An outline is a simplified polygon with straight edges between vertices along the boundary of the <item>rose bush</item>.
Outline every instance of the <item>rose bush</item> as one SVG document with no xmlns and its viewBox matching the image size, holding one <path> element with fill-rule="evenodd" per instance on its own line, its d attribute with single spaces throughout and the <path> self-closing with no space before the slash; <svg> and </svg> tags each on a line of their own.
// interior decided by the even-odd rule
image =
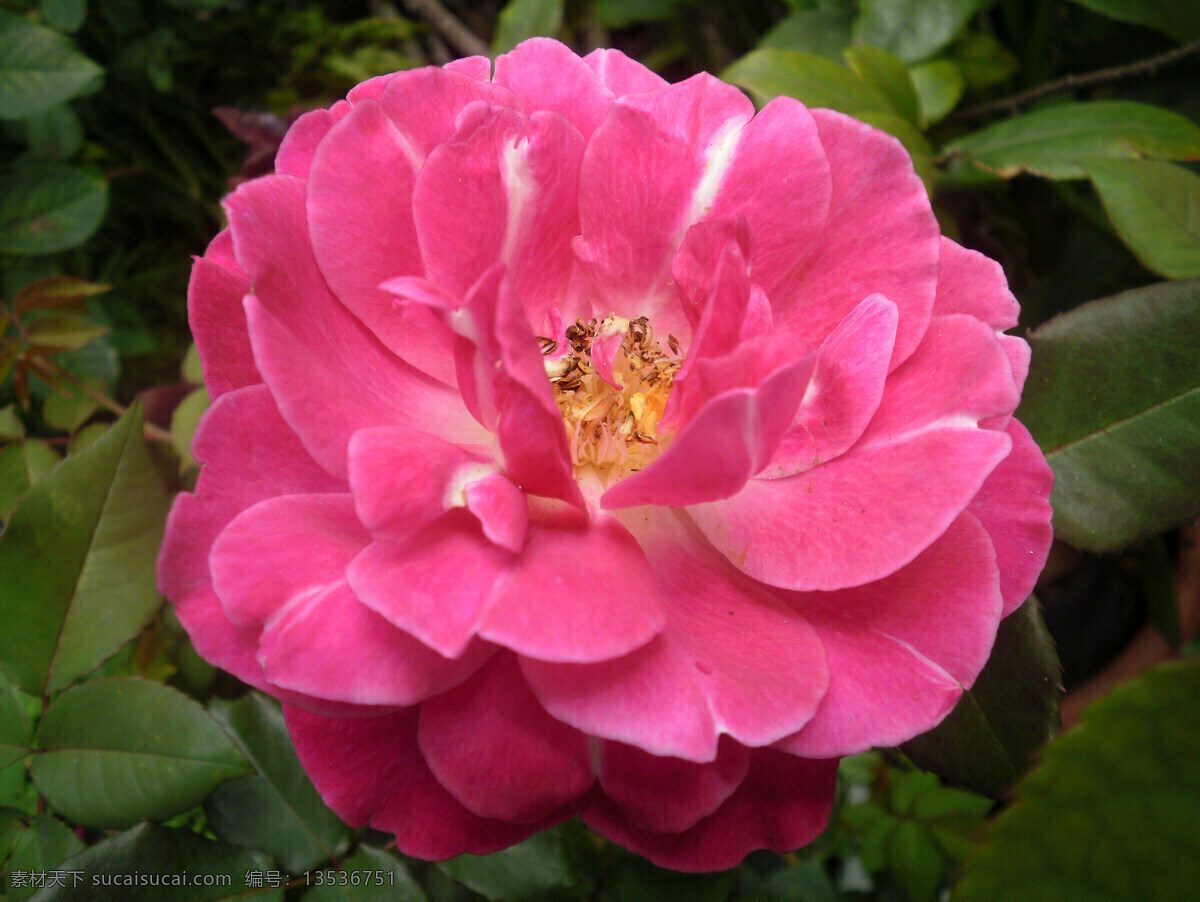
<svg viewBox="0 0 1200 902">
<path fill-rule="evenodd" d="M 200 482 L 174 504 L 159 566 L 160 584 L 203 657 L 282 700 L 299 756 L 326 801 L 348 822 L 395 833 L 400 850 L 426 859 L 497 850 L 572 816 L 660 865 L 689 871 L 730 867 L 755 848 L 797 849 L 825 827 L 838 756 L 901 742 L 938 724 L 985 664 L 1000 619 L 1025 599 L 1048 551 L 1050 470 L 1013 414 L 1028 366 L 1028 345 L 1002 332 L 1016 324 L 1017 305 L 997 264 L 942 237 L 921 184 L 899 142 L 849 117 L 778 98 L 757 113 L 741 92 L 705 74 L 672 85 L 615 50 L 579 57 L 553 40 L 530 40 L 494 62 L 479 57 L 374 79 L 292 125 L 271 175 L 242 185 L 227 200 L 229 224 L 194 265 L 189 316 L 214 402 L 194 439 Z"/>
</svg>

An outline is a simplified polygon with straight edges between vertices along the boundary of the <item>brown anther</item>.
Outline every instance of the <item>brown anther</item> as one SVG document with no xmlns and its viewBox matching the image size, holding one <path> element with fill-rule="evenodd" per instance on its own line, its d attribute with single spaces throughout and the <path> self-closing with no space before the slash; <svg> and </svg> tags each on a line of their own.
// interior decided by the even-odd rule
<svg viewBox="0 0 1200 902">
<path fill-rule="evenodd" d="M 541 347 L 541 353 L 544 355 L 548 355 L 558 348 L 558 343 L 555 339 L 543 336 L 537 336 L 537 339 Z"/>
<path fill-rule="evenodd" d="M 680 353 L 680 346 L 677 338 L 673 334 L 668 334 L 668 345 L 672 352 L 677 355 Z"/>
</svg>

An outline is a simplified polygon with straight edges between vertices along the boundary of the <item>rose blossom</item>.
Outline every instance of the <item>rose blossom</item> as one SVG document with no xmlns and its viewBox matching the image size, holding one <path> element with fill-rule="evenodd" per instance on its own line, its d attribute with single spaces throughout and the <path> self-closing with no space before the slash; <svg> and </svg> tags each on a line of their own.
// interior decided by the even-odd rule
<svg viewBox="0 0 1200 902">
<path fill-rule="evenodd" d="M 895 139 L 846 116 L 779 97 L 757 113 L 741 92 L 703 73 L 673 86 L 615 50 L 579 57 L 557 42 L 535 38 L 494 61 L 478 58 L 373 79 L 291 126 L 271 175 L 244 184 L 225 201 L 230 223 L 194 266 L 188 307 L 213 404 L 194 439 L 200 483 L 172 509 L 159 579 L 202 656 L 282 700 L 298 754 L 321 794 L 346 821 L 395 833 L 401 851 L 429 859 L 497 850 L 572 816 L 660 865 L 683 870 L 726 869 L 757 847 L 788 851 L 813 840 L 828 819 L 838 756 L 903 741 L 938 724 L 987 661 L 999 620 L 1025 599 L 1048 551 L 1050 469 L 1013 415 L 1028 365 L 1027 343 L 1001 333 L 1016 324 L 1017 305 L 997 264 L 942 237 L 910 160 Z"/>
</svg>

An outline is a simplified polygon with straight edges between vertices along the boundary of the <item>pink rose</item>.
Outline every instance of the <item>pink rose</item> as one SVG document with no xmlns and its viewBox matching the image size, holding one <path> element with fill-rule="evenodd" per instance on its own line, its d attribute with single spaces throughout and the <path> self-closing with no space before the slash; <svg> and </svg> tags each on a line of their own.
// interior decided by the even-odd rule
<svg viewBox="0 0 1200 902">
<path fill-rule="evenodd" d="M 160 562 L 160 581 L 202 656 L 282 700 L 299 756 L 326 801 L 348 822 L 395 833 L 402 851 L 428 859 L 498 850 L 571 816 L 666 868 L 726 869 L 754 849 L 794 850 L 822 832 L 831 806 L 837 757 L 906 740 L 938 724 L 987 661 L 999 620 L 1025 599 L 1048 551 L 1050 471 L 1026 431 L 1012 417 L 1029 362 L 1026 342 L 1001 333 L 1017 322 L 1017 305 L 997 264 L 941 236 L 922 185 L 898 141 L 856 120 L 780 97 L 757 114 L 741 92 L 703 73 L 673 86 L 615 50 L 579 57 L 555 41 L 534 39 L 490 63 L 482 57 L 373 79 L 290 127 L 271 175 L 241 185 L 226 201 L 230 224 L 193 268 L 189 311 L 213 403 L 194 441 L 203 468 L 195 494 L 176 500 Z"/>
</svg>

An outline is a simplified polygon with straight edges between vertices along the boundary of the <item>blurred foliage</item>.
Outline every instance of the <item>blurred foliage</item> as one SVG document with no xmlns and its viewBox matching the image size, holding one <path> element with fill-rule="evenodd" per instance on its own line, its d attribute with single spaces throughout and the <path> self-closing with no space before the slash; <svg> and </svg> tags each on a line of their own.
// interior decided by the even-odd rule
<svg viewBox="0 0 1200 902">
<path fill-rule="evenodd" d="M 787 857 L 759 852 L 729 873 L 699 876 L 662 871 L 571 823 L 496 855 L 430 864 L 395 855 L 386 836 L 343 826 L 316 795 L 295 760 L 277 706 L 204 663 L 154 591 L 152 567 L 168 494 L 195 482 L 189 442 L 208 401 L 187 329 L 185 300 L 190 261 L 224 224 L 219 200 L 235 182 L 268 172 L 286 126 L 304 110 L 332 103 L 359 81 L 397 69 L 448 62 L 462 48 L 400 4 L 361 0 L 0 0 L 0 523 L 0 666 L 0 854 L 9 898 L 94 898 L 69 887 L 35 887 L 16 875 L 62 869 L 246 874 L 241 894 L 261 899 L 598 900 L 931 900 L 944 898 L 967 861 L 961 898 L 1068 897 L 1078 884 L 1017 888 L 1035 857 L 1046 881 L 1103 873 L 1087 898 L 1131 898 L 1152 884 L 1161 898 L 1183 898 L 1196 886 L 1193 823 L 1200 800 L 1185 773 L 1196 743 L 1194 662 L 1159 671 L 1094 709 L 1085 726 L 1048 745 L 1043 765 L 1008 793 L 1055 728 L 1058 662 L 1032 607 L 1010 622 L 986 674 L 942 728 L 905 747 L 843 760 L 831 827 L 811 846 Z M 480 43 L 498 53 L 535 34 L 555 35 L 581 51 L 614 45 L 674 81 L 708 69 L 741 86 L 760 104 L 781 93 L 857 116 L 891 133 L 908 147 L 947 234 L 1003 263 L 1036 351 L 1022 415 L 1056 467 L 1057 562 L 1039 591 L 1071 685 L 1100 669 L 1148 621 L 1175 647 L 1185 640 L 1171 576 L 1180 550 L 1177 528 L 1200 514 L 1195 282 L 1152 286 L 1157 280 L 1200 278 L 1200 61 L 1195 4 L 1128 0 L 520 0 L 443 1 Z M 119 623 L 99 617 L 113 585 L 135 600 Z M 139 746 L 148 719 L 173 725 L 168 742 Z M 963 746 L 989 733 L 995 742 L 963 768 Z M 123 899 L 180 899 L 178 887 L 125 893 Z M 81 584 L 80 571 L 101 558 L 104 580 Z M 1133 812 L 1142 818 L 1114 834 L 1103 832 Z M 227 898 L 220 889 L 197 890 L 191 898 Z M 1118 777 L 1125 809 L 1110 796 Z M 351 888 L 351 874 L 377 875 Z"/>
</svg>

